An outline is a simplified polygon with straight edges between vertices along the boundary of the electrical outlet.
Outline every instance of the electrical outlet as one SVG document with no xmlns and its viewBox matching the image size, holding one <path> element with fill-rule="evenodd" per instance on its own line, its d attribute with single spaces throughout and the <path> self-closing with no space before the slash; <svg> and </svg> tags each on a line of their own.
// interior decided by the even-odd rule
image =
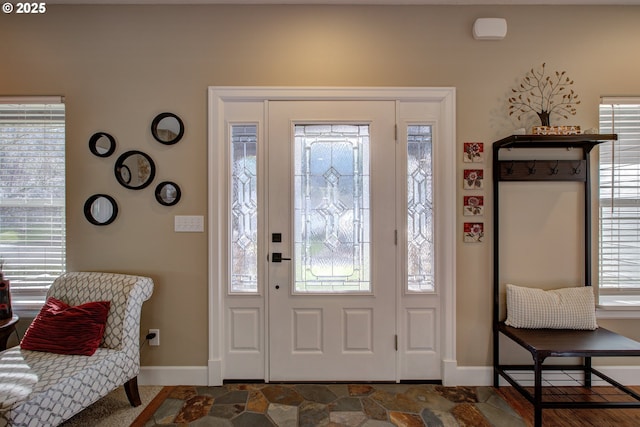
<svg viewBox="0 0 640 427">
<path fill-rule="evenodd" d="M 159 329 L 149 329 L 149 334 L 155 333 L 155 337 L 149 340 L 149 345 L 152 346 L 159 346 L 160 344 L 160 334 Z"/>
</svg>

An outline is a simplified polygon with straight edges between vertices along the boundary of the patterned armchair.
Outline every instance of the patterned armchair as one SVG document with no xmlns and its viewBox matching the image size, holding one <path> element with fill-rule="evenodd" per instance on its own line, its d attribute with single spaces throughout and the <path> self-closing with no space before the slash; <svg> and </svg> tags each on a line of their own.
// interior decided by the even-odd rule
<svg viewBox="0 0 640 427">
<path fill-rule="evenodd" d="M 47 294 L 73 306 L 95 301 L 111 301 L 103 339 L 93 356 L 67 355 L 25 350 L 17 346 L 0 353 L 0 426 L 56 426 L 114 390 L 122 384 L 133 407 L 141 404 L 138 392 L 137 377 L 140 368 L 139 355 L 139 337 L 141 305 L 152 295 L 153 281 L 147 277 L 108 273 L 84 272 L 71 272 L 63 275 L 56 279 Z"/>
</svg>

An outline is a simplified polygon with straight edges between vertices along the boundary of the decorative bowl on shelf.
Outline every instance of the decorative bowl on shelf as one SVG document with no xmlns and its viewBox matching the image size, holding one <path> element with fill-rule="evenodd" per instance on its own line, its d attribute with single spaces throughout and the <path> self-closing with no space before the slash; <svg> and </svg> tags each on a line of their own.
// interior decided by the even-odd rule
<svg viewBox="0 0 640 427">
<path fill-rule="evenodd" d="M 532 126 L 532 134 L 537 135 L 576 135 L 581 134 L 581 130 L 580 126 Z"/>
</svg>

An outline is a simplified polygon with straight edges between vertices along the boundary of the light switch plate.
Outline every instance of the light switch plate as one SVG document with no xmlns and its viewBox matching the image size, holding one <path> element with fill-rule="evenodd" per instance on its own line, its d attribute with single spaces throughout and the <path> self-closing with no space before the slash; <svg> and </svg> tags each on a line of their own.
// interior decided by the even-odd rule
<svg viewBox="0 0 640 427">
<path fill-rule="evenodd" d="M 174 218 L 174 232 L 204 232 L 204 217 L 201 215 L 176 215 Z"/>
</svg>

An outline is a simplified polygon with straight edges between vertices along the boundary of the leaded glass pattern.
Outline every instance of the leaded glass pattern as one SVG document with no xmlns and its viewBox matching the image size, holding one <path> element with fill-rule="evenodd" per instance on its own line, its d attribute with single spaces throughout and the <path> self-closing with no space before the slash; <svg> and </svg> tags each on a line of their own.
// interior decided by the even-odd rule
<svg viewBox="0 0 640 427">
<path fill-rule="evenodd" d="M 257 185 L 257 125 L 232 125 L 231 130 L 231 166 L 232 170 L 231 189 L 231 278 L 230 291 L 234 293 L 258 293 L 257 274 L 258 226 Z"/>
<path fill-rule="evenodd" d="M 369 125 L 331 124 L 295 125 L 295 196 L 294 235 L 295 283 L 294 288 L 296 293 L 333 293 L 370 292 L 370 178 L 369 147 L 370 138 Z"/>
<path fill-rule="evenodd" d="M 408 276 L 407 291 L 412 292 L 430 292 L 434 291 L 433 249 L 434 245 L 433 220 L 433 187 L 432 164 L 432 137 L 431 126 L 425 125 L 410 125 L 407 129 L 407 219 L 407 270 Z"/>
</svg>

